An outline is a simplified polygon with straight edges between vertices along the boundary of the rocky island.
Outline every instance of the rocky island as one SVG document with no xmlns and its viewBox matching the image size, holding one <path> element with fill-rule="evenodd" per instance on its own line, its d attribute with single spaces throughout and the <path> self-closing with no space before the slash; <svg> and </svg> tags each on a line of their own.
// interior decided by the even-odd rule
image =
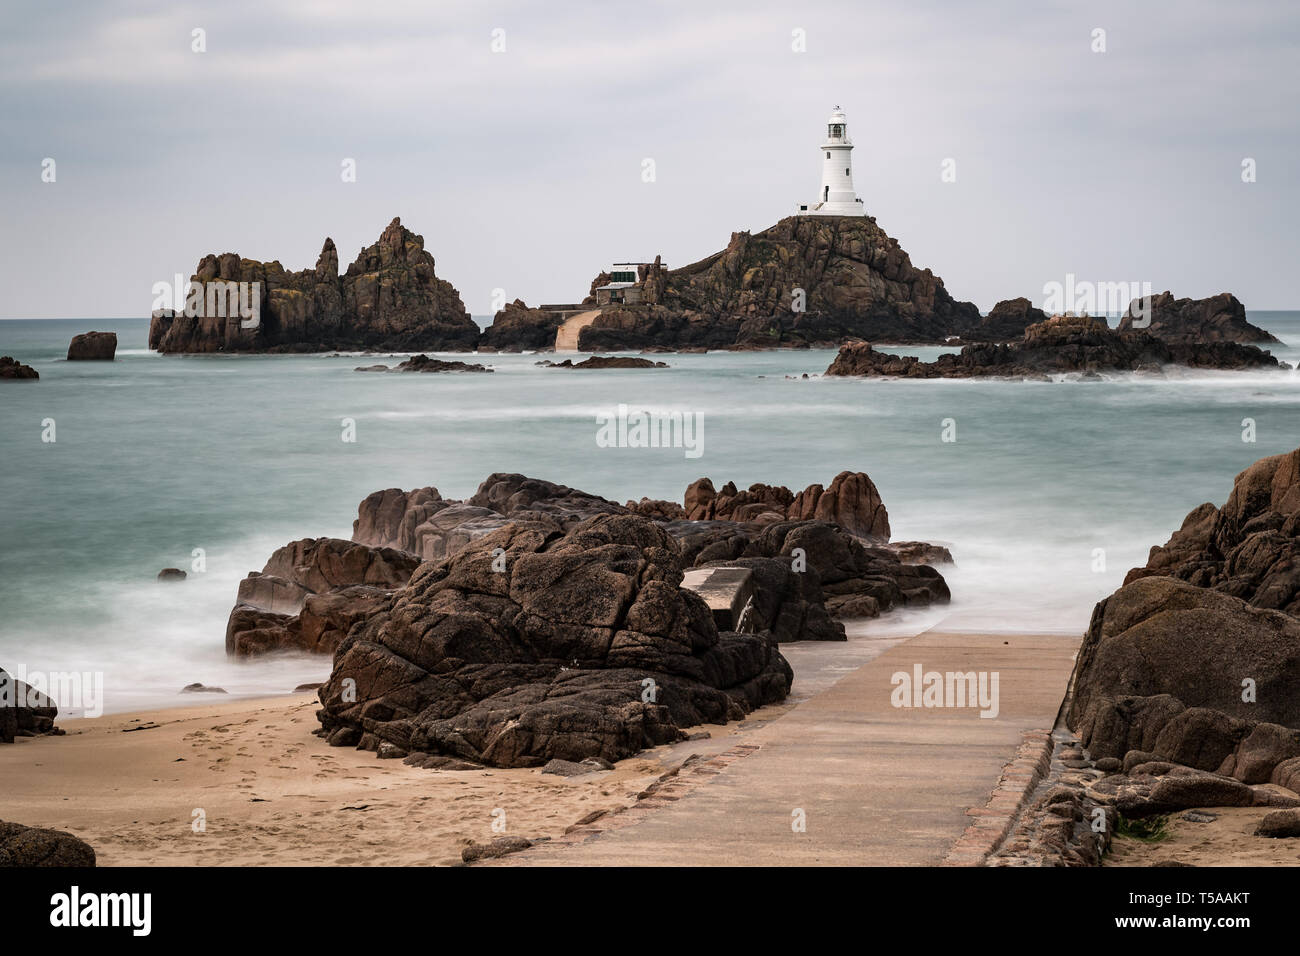
<svg viewBox="0 0 1300 956">
<path fill-rule="evenodd" d="M 327 238 L 314 268 L 288 273 L 278 261 L 261 262 L 230 253 L 203 257 L 192 279 L 191 290 L 198 291 L 190 308 L 155 311 L 149 331 L 149 348 L 168 353 L 257 352 L 296 352 L 342 350 L 427 351 L 472 351 L 478 343 L 479 329 L 466 310 L 457 289 L 435 274 L 433 257 L 425 250 L 423 237 L 408 231 L 396 217 L 384 230 L 376 243 L 362 250 L 341 276 L 336 245 Z M 233 304 L 238 294 L 250 307 L 256 301 L 256 316 L 242 316 Z"/>
<path fill-rule="evenodd" d="M 956 301 L 930 270 L 915 268 L 906 252 L 869 216 L 795 216 L 758 233 L 734 232 L 725 249 L 688 266 L 671 270 L 663 266 L 661 256 L 637 269 L 634 303 L 601 303 L 596 289 L 610 281 L 609 273 L 598 274 L 581 306 L 600 311 L 579 333 L 576 347 L 583 351 L 831 347 L 847 340 L 865 338 L 896 343 L 939 343 L 958 336 L 971 342 L 1017 338 L 1040 314 L 1023 298 L 1000 303 L 984 318 L 972 303 Z M 491 327 L 484 332 L 483 344 L 496 350 L 552 348 L 564 315 L 551 309 L 532 309 L 518 299 L 497 314 Z"/>
</svg>

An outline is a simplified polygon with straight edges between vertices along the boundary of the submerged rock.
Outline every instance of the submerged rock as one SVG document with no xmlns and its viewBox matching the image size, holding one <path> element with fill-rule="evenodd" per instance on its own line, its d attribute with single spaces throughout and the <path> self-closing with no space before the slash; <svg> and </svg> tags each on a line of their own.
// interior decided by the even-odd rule
<svg viewBox="0 0 1300 956">
<path fill-rule="evenodd" d="M 536 363 L 551 368 L 582 369 L 629 369 L 652 368 L 665 368 L 670 367 L 665 363 L 632 356 L 593 356 L 575 364 L 570 358 L 557 363 L 549 361 Z"/>
<path fill-rule="evenodd" d="M 490 372 L 494 370 L 481 364 L 438 360 L 423 354 L 419 354 L 392 367 L 377 365 L 358 367 L 354 371 L 371 372 L 379 371 L 390 372 L 418 372 L 425 373 L 448 372 Z"/>
</svg>

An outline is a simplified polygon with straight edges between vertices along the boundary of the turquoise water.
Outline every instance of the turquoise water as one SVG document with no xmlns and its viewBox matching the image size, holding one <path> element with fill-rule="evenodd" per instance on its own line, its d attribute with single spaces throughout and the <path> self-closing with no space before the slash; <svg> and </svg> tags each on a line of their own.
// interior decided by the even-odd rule
<svg viewBox="0 0 1300 956">
<path fill-rule="evenodd" d="M 1108 593 L 1201 501 L 1223 502 L 1235 473 L 1258 458 L 1300 445 L 1300 380 L 1295 373 L 1187 373 L 1162 380 L 1125 376 L 1099 382 L 905 381 L 798 378 L 822 372 L 834 355 L 828 351 L 663 356 L 671 369 L 576 372 L 538 368 L 534 356 L 483 356 L 493 375 L 373 375 L 352 371 L 375 358 L 313 356 L 163 357 L 146 351 L 147 320 L 0 321 L 0 350 L 38 368 L 40 382 L 0 384 L 0 664 L 36 670 L 102 670 L 109 710 L 184 703 L 178 688 L 196 680 L 240 693 L 282 692 L 329 671 L 321 658 L 235 664 L 224 659 L 224 626 L 240 579 L 292 538 L 349 534 L 358 502 L 375 489 L 435 484 L 447 497 L 466 497 L 492 471 L 520 471 L 621 500 L 645 496 L 679 500 L 686 485 L 702 475 L 743 486 L 759 480 L 800 488 L 846 469 L 868 471 L 884 496 L 896 539 L 924 538 L 949 543 L 957 561 L 945 627 L 1081 632 L 1094 602 Z M 692 460 L 680 449 L 598 448 L 596 416 L 622 403 L 645 410 L 676 410 L 703 414 L 703 456 Z M 63 361 L 71 335 L 94 328 L 119 333 L 118 359 L 111 364 Z M 1300 362 L 1300 312 L 1253 312 L 1249 318 L 1283 338 L 1278 357 Z M 207 569 L 174 586 L 154 581 L 163 566 L 190 568 L 194 548 L 204 550 Z M 356 421 L 356 443 L 341 441 L 343 418 Z M 1242 442 L 1242 419 L 1256 421 L 1257 441 Z M 944 419 L 956 420 L 956 442 L 941 442 Z M 55 419 L 56 442 L 41 441 L 44 419 Z M 943 349 L 895 349 L 931 358 Z M 1097 548 L 1104 549 L 1105 570 L 1094 570 Z"/>
</svg>

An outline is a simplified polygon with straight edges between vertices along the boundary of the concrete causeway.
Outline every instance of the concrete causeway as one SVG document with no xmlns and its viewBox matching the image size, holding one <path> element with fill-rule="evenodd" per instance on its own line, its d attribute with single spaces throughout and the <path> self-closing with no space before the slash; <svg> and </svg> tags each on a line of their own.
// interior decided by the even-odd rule
<svg viewBox="0 0 1300 956">
<path fill-rule="evenodd" d="M 861 664 L 862 647 L 785 645 L 797 675 L 793 693 L 798 702 L 770 721 L 756 711 L 750 729 L 709 741 L 674 745 L 674 755 L 701 754 L 638 805 L 576 829 L 565 837 L 494 861 L 498 865 L 940 865 L 973 819 L 966 810 L 984 807 L 1005 766 L 1015 758 L 1025 732 L 1051 729 L 1067 685 L 1079 639 L 1058 635 L 944 633 L 932 630 L 898 642 Z M 982 718 L 978 708 L 895 707 L 891 702 L 894 673 L 912 674 L 917 663 L 926 671 L 999 673 L 998 715 Z M 807 830 L 794 831 L 801 810 Z"/>
</svg>

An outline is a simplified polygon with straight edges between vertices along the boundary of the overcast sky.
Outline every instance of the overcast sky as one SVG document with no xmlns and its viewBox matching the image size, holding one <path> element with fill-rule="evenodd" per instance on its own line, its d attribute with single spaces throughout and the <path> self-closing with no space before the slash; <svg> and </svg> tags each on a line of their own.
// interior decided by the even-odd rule
<svg viewBox="0 0 1300 956">
<path fill-rule="evenodd" d="M 153 283 L 193 271 L 202 254 L 230 251 L 297 269 L 313 266 L 326 235 L 335 238 L 344 266 L 396 216 L 417 233 L 475 316 L 490 312 L 494 288 L 532 303 L 578 301 L 610 261 L 654 258 L 681 266 L 723 248 L 734 230 L 762 230 L 817 195 L 826 115 L 836 103 L 847 111 L 856 185 L 868 212 L 954 295 L 981 306 L 1022 294 L 1041 304 L 1044 284 L 1075 274 L 1080 280 L 1147 282 L 1185 297 L 1232 290 L 1252 309 L 1297 308 L 1300 192 L 1300 7 L 1296 3 L 1184 0 L 1091 3 L 765 0 L 587 4 L 434 0 L 264 0 L 96 2 L 0 0 L 0 317 L 147 317 Z M 206 30 L 206 53 L 191 52 L 193 29 Z M 1257 182 L 1242 182 L 1243 159 L 1256 160 Z M 341 163 L 356 160 L 357 182 L 342 182 Z M 55 159 L 56 182 L 41 182 L 44 159 Z M 946 158 L 955 160 L 956 182 L 940 179 Z M 1093 52 L 1095 29 L 1105 29 L 1105 53 Z M 643 160 L 654 160 L 654 182 L 643 182 Z"/>
</svg>

